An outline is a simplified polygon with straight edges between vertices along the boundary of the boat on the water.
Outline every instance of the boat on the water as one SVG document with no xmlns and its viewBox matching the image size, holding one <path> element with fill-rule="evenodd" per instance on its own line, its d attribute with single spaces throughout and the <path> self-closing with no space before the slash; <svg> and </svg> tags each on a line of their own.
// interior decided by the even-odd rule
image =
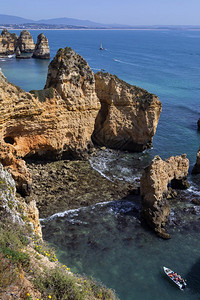
<svg viewBox="0 0 200 300">
<path fill-rule="evenodd" d="M 180 288 L 178 289 L 184 290 L 184 289 L 186 286 L 187 285 L 184 279 L 179 275 L 175 272 L 168 268 L 164 267 L 163 268 L 165 273 L 168 277 L 169 278 Z"/>
<path fill-rule="evenodd" d="M 99 49 L 100 50 L 104 50 L 103 46 L 102 45 L 102 41 Z"/>
</svg>

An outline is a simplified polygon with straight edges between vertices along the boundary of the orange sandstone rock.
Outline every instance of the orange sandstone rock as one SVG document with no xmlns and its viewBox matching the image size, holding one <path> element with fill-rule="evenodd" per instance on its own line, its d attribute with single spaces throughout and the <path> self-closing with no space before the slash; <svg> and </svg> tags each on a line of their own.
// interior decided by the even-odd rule
<svg viewBox="0 0 200 300">
<path fill-rule="evenodd" d="M 140 188 L 142 199 L 142 214 L 147 222 L 161 237 L 165 238 L 169 238 L 169 235 L 165 233 L 164 228 L 169 216 L 170 212 L 170 206 L 168 201 L 165 197 L 168 191 L 168 184 L 173 180 L 175 180 L 174 185 L 177 181 L 178 187 L 180 184 L 180 180 L 185 181 L 188 174 L 189 164 L 189 160 L 187 159 L 185 153 L 181 156 L 171 157 L 164 161 L 158 156 L 155 156 L 150 165 L 145 170 L 141 178 Z M 187 182 L 184 188 L 188 187 Z"/>
<path fill-rule="evenodd" d="M 97 117 L 93 137 L 94 142 L 99 145 L 103 145 L 109 148 L 132 151 L 141 151 L 152 146 L 152 139 L 155 134 L 161 111 L 162 106 L 157 96 L 150 93 L 145 90 L 129 84 L 119 79 L 117 76 L 100 72 L 95 75 L 97 95 L 101 103 L 101 109 Z"/>
</svg>

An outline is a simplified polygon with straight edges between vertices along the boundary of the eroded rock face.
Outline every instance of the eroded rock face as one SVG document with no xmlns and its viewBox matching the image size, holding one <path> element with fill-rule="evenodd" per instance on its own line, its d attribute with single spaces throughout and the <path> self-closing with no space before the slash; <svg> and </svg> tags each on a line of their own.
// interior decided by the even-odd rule
<svg viewBox="0 0 200 300">
<path fill-rule="evenodd" d="M 45 59 L 50 59 L 50 51 L 48 43 L 48 40 L 42 32 L 39 36 L 38 34 L 37 42 L 33 55 L 34 58 Z"/>
<path fill-rule="evenodd" d="M 147 222 L 155 231 L 158 235 L 164 238 L 170 238 L 170 236 L 166 233 L 164 228 L 169 216 L 170 212 L 170 207 L 169 202 L 166 198 L 168 191 L 168 184 L 173 180 L 177 181 L 179 185 L 182 179 L 182 188 L 187 188 L 188 184 L 186 178 L 188 174 L 189 164 L 189 160 L 187 159 L 185 153 L 181 156 L 171 157 L 164 161 L 158 156 L 154 157 L 150 166 L 146 168 L 141 178 L 140 188 L 142 199 L 142 214 L 144 218 Z"/>
<path fill-rule="evenodd" d="M 95 92 L 94 76 L 86 61 L 72 50 L 66 49 L 61 49 L 58 53 L 50 65 L 48 75 L 46 89 L 41 91 L 33 91 L 33 94 L 27 93 L 8 82 L 1 72 L 0 77 L 0 160 L 2 164 L 11 170 L 12 174 L 17 180 L 18 191 L 22 194 L 28 194 L 31 186 L 31 177 L 26 168 L 25 164 L 20 158 L 28 156 L 38 156 L 47 159 L 53 159 L 63 157 L 82 157 L 89 152 L 92 145 L 91 136 L 94 129 L 95 120 L 100 107 L 100 104 Z"/>
<path fill-rule="evenodd" d="M 16 34 L 9 33 L 6 29 L 4 29 L 1 34 L 0 37 L 0 56 L 14 55 L 12 54 L 14 54 L 17 43 L 17 40 L 18 38 Z"/>
<path fill-rule="evenodd" d="M 35 45 L 33 39 L 31 35 L 27 30 L 23 30 L 20 35 L 18 39 L 18 46 L 21 53 L 33 53 L 35 48 Z"/>
<path fill-rule="evenodd" d="M 193 174 L 200 174 L 200 148 L 197 154 L 196 163 L 192 171 Z"/>
<path fill-rule="evenodd" d="M 4 169 L 0 163 L 0 220 L 8 219 L 14 223 L 20 224 L 21 226 L 25 225 L 24 220 L 26 218 L 33 228 L 33 230 L 38 236 L 42 237 L 41 227 L 39 220 L 39 213 L 35 201 L 31 201 L 30 203 L 26 203 L 23 198 L 16 198 L 16 189 L 15 182 L 12 177 L 10 173 Z"/>
<path fill-rule="evenodd" d="M 114 75 L 100 72 L 95 74 L 96 86 L 96 92 L 101 104 L 101 108 L 96 121 L 95 130 L 92 137 L 94 142 L 99 145 L 105 146 L 109 148 L 132 151 L 141 151 L 152 146 L 152 139 L 155 133 L 160 115 L 162 106 L 157 96 L 151 94 L 145 90 L 131 85 L 121 80 Z"/>
</svg>

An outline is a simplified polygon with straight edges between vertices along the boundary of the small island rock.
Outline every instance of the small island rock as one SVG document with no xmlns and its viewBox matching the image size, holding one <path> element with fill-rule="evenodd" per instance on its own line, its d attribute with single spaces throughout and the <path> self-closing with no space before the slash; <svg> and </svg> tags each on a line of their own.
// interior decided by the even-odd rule
<svg viewBox="0 0 200 300">
<path fill-rule="evenodd" d="M 27 30 L 23 30 L 20 35 L 18 39 L 18 46 L 21 53 L 33 53 L 35 49 L 35 45 L 33 39 L 31 35 Z"/>
<path fill-rule="evenodd" d="M 37 42 L 33 55 L 34 58 L 45 59 L 50 59 L 50 51 L 48 43 L 48 40 L 46 36 L 42 33 L 39 36 L 38 34 Z"/>
<path fill-rule="evenodd" d="M 0 37 L 0 56 L 14 55 L 12 54 L 14 54 L 17 43 L 17 40 L 18 38 L 16 34 L 10 33 L 5 29 L 4 29 L 1 34 Z"/>
</svg>

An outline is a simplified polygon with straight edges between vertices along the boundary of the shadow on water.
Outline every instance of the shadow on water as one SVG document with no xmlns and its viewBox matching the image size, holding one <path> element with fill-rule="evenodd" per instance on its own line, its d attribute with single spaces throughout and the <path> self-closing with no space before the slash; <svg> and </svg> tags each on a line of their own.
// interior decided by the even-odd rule
<svg viewBox="0 0 200 300">
<path fill-rule="evenodd" d="M 188 286 L 192 292 L 196 293 L 200 293 L 200 258 L 191 268 L 189 272 L 187 273 L 186 277 Z"/>
</svg>

